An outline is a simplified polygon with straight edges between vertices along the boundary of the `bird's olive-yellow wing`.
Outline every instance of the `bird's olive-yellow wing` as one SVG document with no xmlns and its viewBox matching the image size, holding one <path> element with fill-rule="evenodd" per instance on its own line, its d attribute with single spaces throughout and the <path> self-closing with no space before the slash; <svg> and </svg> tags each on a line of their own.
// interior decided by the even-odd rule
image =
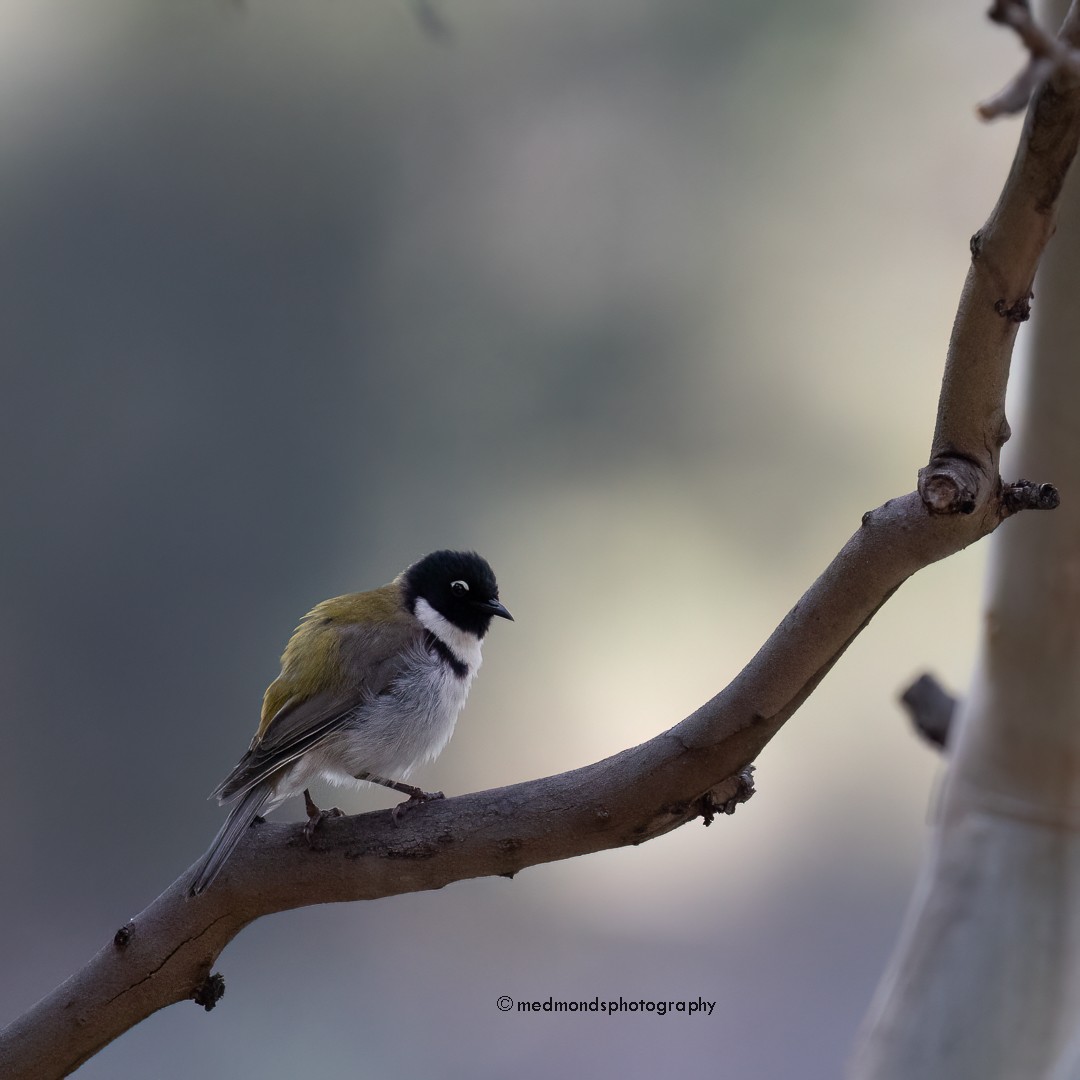
<svg viewBox="0 0 1080 1080">
<path fill-rule="evenodd" d="M 247 753 L 213 793 L 222 802 L 244 793 L 314 747 L 370 701 L 384 693 L 404 669 L 410 654 L 424 642 L 425 630 L 401 608 L 399 587 L 395 583 L 370 592 L 339 597 L 319 603 L 304 619 L 291 638 L 282 657 L 282 672 L 265 693 L 260 727 Z"/>
</svg>

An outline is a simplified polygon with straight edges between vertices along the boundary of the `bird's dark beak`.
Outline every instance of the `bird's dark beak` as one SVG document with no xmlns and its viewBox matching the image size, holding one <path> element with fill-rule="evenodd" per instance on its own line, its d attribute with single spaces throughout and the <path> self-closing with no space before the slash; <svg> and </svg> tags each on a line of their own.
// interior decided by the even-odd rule
<svg viewBox="0 0 1080 1080">
<path fill-rule="evenodd" d="M 492 615 L 504 618 L 510 621 L 514 621 L 513 617 L 506 607 L 496 599 L 492 599 L 484 602 L 481 607 Z"/>
</svg>

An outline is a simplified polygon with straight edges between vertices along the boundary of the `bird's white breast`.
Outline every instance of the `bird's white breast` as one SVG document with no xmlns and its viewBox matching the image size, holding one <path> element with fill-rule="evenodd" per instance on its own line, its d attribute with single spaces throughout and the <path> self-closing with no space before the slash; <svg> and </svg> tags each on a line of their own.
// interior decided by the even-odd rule
<svg viewBox="0 0 1080 1080">
<path fill-rule="evenodd" d="M 449 741 L 481 660 L 481 641 L 475 635 L 460 631 L 422 600 L 417 601 L 416 614 L 423 626 L 443 643 L 466 670 L 461 674 L 443 655 L 419 641 L 410 648 L 404 669 L 387 691 L 361 707 L 337 732 L 308 753 L 290 786 L 294 788 L 304 775 L 320 775 L 335 783 L 350 783 L 358 774 L 367 773 L 398 781 L 405 780 L 415 767 L 437 757 Z"/>
</svg>

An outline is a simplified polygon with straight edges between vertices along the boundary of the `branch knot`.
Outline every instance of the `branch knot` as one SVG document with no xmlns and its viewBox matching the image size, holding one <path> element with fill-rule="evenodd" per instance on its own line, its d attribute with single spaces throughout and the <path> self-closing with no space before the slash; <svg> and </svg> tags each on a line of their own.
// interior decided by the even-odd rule
<svg viewBox="0 0 1080 1080">
<path fill-rule="evenodd" d="M 748 801 L 756 792 L 753 775 L 756 767 L 750 763 L 738 773 L 708 791 L 699 799 L 697 808 L 705 826 L 710 826 L 717 813 L 732 815 L 738 806 Z"/>
<path fill-rule="evenodd" d="M 998 299 L 993 306 L 997 314 L 1011 322 L 1021 323 L 1030 319 L 1031 309 L 1030 301 L 1035 297 L 1030 291 L 1026 296 L 1019 298 L 1010 305 L 1003 299 Z"/>
<path fill-rule="evenodd" d="M 191 1000 L 209 1012 L 213 1009 L 223 996 L 225 991 L 225 979 L 220 973 L 215 972 L 208 975 L 200 985 L 194 989 L 190 995 Z"/>
<path fill-rule="evenodd" d="M 952 459 L 934 462 L 919 471 L 918 490 L 924 504 L 931 514 L 970 514 L 976 509 L 979 484 L 979 471 L 974 464 L 962 459 Z"/>
</svg>

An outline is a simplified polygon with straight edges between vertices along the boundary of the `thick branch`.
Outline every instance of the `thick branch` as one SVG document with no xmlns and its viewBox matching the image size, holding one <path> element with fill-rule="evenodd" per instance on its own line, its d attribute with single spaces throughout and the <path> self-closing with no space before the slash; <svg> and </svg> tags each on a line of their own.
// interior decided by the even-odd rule
<svg viewBox="0 0 1080 1080">
<path fill-rule="evenodd" d="M 327 821 L 320 828 L 316 850 L 308 849 L 301 826 L 265 823 L 251 830 L 212 889 L 196 898 L 188 897 L 189 871 L 123 929 L 80 971 L 0 1035 L 0 1075 L 40 1079 L 64 1074 L 142 1018 L 167 1004 L 198 996 L 212 1003 L 217 995 L 207 981 L 218 954 L 239 930 L 261 915 L 315 903 L 368 899 L 440 887 L 463 878 L 513 874 L 528 866 L 649 840 L 728 803 L 739 791 L 738 775 L 797 709 L 890 594 L 913 572 L 979 538 L 981 518 L 931 517 L 913 492 L 866 515 L 862 526 L 738 677 L 721 693 L 675 727 L 645 743 L 586 768 L 530 782 L 430 803 L 395 825 L 386 811 Z"/>
</svg>

